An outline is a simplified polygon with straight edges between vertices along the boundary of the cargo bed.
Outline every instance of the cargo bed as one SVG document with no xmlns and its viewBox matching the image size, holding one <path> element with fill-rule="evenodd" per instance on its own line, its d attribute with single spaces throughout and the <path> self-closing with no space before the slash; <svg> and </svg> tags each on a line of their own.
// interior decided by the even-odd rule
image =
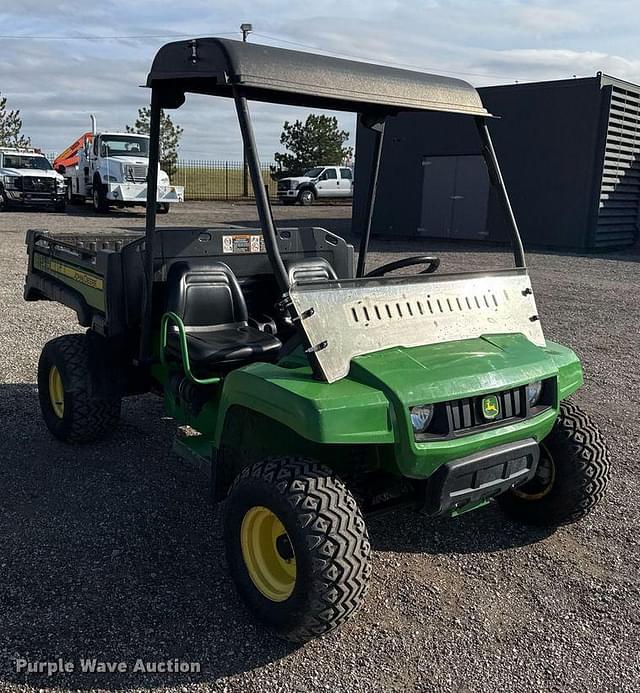
<svg viewBox="0 0 640 693">
<path fill-rule="evenodd" d="M 120 230 L 114 232 L 53 234 L 41 229 L 32 229 L 27 232 L 26 240 L 29 257 L 24 296 L 27 301 L 54 300 L 75 310 L 80 326 L 89 327 L 102 336 L 115 337 L 139 330 L 144 304 L 145 280 L 145 238 L 142 231 Z M 162 313 L 166 275 L 172 263 L 181 260 L 222 261 L 229 265 L 239 280 L 251 314 L 270 313 L 278 297 L 277 287 L 259 230 L 167 227 L 156 231 L 154 247 L 154 309 Z M 282 229 L 278 230 L 278 244 L 285 263 L 309 257 L 324 257 L 333 267 L 340 278 L 353 277 L 353 248 L 341 238 L 319 227 Z"/>
</svg>

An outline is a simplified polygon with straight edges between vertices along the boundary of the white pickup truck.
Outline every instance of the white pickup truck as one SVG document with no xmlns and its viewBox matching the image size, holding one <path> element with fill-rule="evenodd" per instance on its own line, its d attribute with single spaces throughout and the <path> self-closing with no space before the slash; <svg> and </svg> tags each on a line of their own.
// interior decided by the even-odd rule
<svg viewBox="0 0 640 693">
<path fill-rule="evenodd" d="M 38 149 L 28 148 L 0 148 L 0 211 L 12 206 L 43 205 L 52 206 L 55 211 L 61 212 L 65 210 L 65 182 L 63 177 L 54 170 L 50 162 Z"/>
<path fill-rule="evenodd" d="M 277 198 L 284 204 L 293 204 L 297 202 L 306 206 L 311 205 L 317 199 L 340 198 L 353 198 L 353 176 L 351 168 L 338 166 L 318 166 L 306 171 L 303 176 L 282 178 L 277 183 Z"/>
<path fill-rule="evenodd" d="M 146 204 L 149 137 L 141 134 L 114 132 L 97 133 L 94 120 L 93 131 L 85 133 L 54 161 L 55 169 L 63 174 L 67 181 L 69 201 L 91 200 L 95 212 L 107 212 L 110 205 L 121 207 Z M 184 202 L 184 187 L 171 185 L 167 172 L 158 170 L 158 213 L 168 213 L 170 203 Z"/>
</svg>

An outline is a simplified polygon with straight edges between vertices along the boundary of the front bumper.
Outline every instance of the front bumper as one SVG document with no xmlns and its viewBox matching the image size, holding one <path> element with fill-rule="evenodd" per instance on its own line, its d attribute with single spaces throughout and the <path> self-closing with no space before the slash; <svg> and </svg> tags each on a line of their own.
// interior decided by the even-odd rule
<svg viewBox="0 0 640 693">
<path fill-rule="evenodd" d="M 277 193 L 278 198 L 296 198 L 298 194 L 298 190 L 296 189 L 291 189 L 287 190 L 278 190 Z"/>
<path fill-rule="evenodd" d="M 147 187 L 146 183 L 107 183 L 106 196 L 108 200 L 118 203 L 137 205 L 145 205 L 147 197 Z M 158 186 L 157 197 L 157 202 L 162 203 L 167 203 L 184 202 L 184 186 Z"/>
<path fill-rule="evenodd" d="M 535 475 L 539 458 L 539 446 L 533 438 L 517 441 L 481 451 L 443 465 L 433 475 L 426 486 L 426 492 L 423 503 L 423 510 L 429 514 L 436 515 L 486 501 L 514 487 L 524 484 Z"/>
<path fill-rule="evenodd" d="M 12 204 L 35 205 L 45 205 L 54 204 L 62 201 L 66 198 L 65 191 L 41 191 L 29 192 L 10 190 L 5 189 L 4 192 L 8 201 Z"/>
</svg>

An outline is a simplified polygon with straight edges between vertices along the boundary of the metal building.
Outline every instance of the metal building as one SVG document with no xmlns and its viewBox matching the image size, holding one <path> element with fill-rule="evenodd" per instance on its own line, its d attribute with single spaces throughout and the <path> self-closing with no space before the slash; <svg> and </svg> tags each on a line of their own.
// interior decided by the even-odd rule
<svg viewBox="0 0 640 693">
<path fill-rule="evenodd" d="M 525 244 L 591 250 L 632 245 L 638 240 L 640 229 L 640 87 L 599 73 L 596 77 L 479 88 L 485 107 L 498 118 L 490 122 L 490 130 Z M 492 195 L 486 169 L 480 155 L 480 141 L 473 124 L 462 118 L 446 120 L 436 113 L 409 113 L 387 119 L 381 169 L 373 225 L 373 234 L 506 241 L 506 223 L 499 205 Z M 360 127 L 357 133 L 353 221 L 354 233 L 364 226 L 364 204 L 371 165 L 371 133 Z M 397 199 L 404 199 L 404 215 L 397 215 Z"/>
</svg>

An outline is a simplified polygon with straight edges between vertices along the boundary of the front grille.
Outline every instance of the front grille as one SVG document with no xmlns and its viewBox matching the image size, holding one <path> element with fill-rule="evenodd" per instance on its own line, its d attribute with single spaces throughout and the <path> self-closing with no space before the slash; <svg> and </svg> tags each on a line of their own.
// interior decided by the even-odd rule
<svg viewBox="0 0 640 693">
<path fill-rule="evenodd" d="M 487 420 L 482 413 L 482 400 L 484 396 L 456 400 L 446 403 L 451 423 L 451 428 L 453 432 L 463 431 L 480 426 L 498 422 L 517 417 L 524 418 L 525 414 L 525 388 L 521 387 L 493 394 L 497 397 L 499 404 L 499 414 L 493 419 Z"/>
<path fill-rule="evenodd" d="M 285 181 L 283 182 L 278 182 L 278 183 L 277 187 L 278 191 L 286 191 L 292 188 L 292 181 Z"/>
<path fill-rule="evenodd" d="M 23 176 L 20 180 L 21 180 L 22 187 L 20 188 L 16 185 L 17 189 L 22 189 L 25 192 L 52 192 L 55 188 L 55 178 L 43 177 Z"/>
<path fill-rule="evenodd" d="M 478 396 L 447 401 L 434 404 L 433 417 L 426 432 L 414 434 L 416 442 L 440 441 L 473 434 L 488 429 L 507 425 L 531 418 L 556 405 L 557 395 L 556 378 L 543 379 L 540 398 L 534 406 L 530 406 L 526 394 L 526 385 L 498 392 L 486 393 Z M 483 398 L 496 397 L 499 411 L 494 418 L 487 418 L 483 413 Z"/>
<path fill-rule="evenodd" d="M 127 182 L 142 183 L 146 182 L 147 175 L 147 171 L 148 167 L 142 164 L 140 165 L 127 165 L 124 172 L 125 174 L 125 181 Z"/>
</svg>

